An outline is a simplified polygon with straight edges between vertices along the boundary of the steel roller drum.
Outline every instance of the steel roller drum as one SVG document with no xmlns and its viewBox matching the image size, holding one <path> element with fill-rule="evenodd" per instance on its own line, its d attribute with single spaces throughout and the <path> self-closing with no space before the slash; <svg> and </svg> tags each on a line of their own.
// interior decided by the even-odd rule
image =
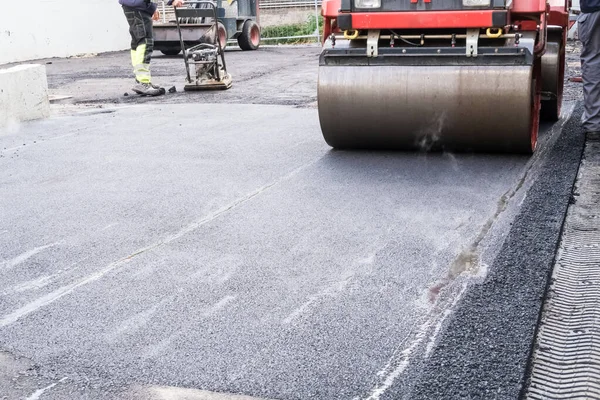
<svg viewBox="0 0 600 400">
<path fill-rule="evenodd" d="M 353 149 L 426 150 L 479 151 L 525 153 L 532 153 L 531 133 L 533 100 L 532 69 L 531 65 L 507 66 L 319 66 L 318 111 L 324 139 L 331 147 Z"/>
</svg>

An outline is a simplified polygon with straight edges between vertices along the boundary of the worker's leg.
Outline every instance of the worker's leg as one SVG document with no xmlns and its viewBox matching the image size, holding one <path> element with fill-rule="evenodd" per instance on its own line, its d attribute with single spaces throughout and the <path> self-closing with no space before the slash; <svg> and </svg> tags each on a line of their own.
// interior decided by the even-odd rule
<svg viewBox="0 0 600 400">
<path fill-rule="evenodd" d="M 150 65 L 152 53 L 154 48 L 153 31 L 153 26 L 151 17 L 148 13 L 138 12 L 140 19 L 139 29 L 141 33 L 143 30 L 143 37 L 139 40 L 135 55 L 134 68 L 137 80 L 142 83 L 151 83 Z"/>
<path fill-rule="evenodd" d="M 154 46 L 152 18 L 149 14 L 143 12 L 132 10 L 125 10 L 125 14 L 129 23 L 131 39 L 131 60 L 136 80 L 136 84 L 132 90 L 141 95 L 157 95 L 164 94 L 164 89 L 158 87 L 151 84 L 150 63 Z"/>
<path fill-rule="evenodd" d="M 581 61 L 582 71 L 584 102 L 584 111 L 582 117 L 582 122 L 584 130 L 588 132 L 596 132 L 600 131 L 600 12 L 581 15 L 578 21 L 579 37 L 582 44 Z"/>
<path fill-rule="evenodd" d="M 130 26 L 130 34 L 132 39 L 131 46 L 131 59 L 137 81 L 143 83 L 151 83 L 150 67 L 151 57 L 154 45 L 152 23 L 152 19 L 150 15 L 146 13 L 138 11 L 126 11 L 126 15 Z"/>
<path fill-rule="evenodd" d="M 143 29 L 140 29 L 138 14 L 140 14 L 136 11 L 124 8 L 124 13 L 128 23 L 129 27 L 129 31 L 131 39 L 130 49 L 132 66 L 133 66 L 135 74 L 135 69 L 137 57 L 137 48 L 140 41 L 144 36 Z"/>
</svg>

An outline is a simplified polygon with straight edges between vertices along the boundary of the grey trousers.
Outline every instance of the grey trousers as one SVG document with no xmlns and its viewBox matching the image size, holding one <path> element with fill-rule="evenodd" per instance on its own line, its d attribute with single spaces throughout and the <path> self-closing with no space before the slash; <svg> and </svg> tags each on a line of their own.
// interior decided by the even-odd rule
<svg viewBox="0 0 600 400">
<path fill-rule="evenodd" d="M 600 131 L 600 11 L 592 13 L 582 13 L 578 19 L 578 30 L 579 38 L 582 44 L 581 61 L 583 86 L 584 104 L 584 110 L 581 122 L 585 131 L 592 132 Z"/>
</svg>

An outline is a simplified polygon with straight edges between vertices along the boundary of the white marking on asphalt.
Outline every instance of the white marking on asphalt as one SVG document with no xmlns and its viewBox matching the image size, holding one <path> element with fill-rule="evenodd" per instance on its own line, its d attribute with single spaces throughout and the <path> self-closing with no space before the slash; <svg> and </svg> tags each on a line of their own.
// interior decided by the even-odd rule
<svg viewBox="0 0 600 400">
<path fill-rule="evenodd" d="M 146 359 L 155 358 L 165 351 L 165 349 L 170 346 L 173 341 L 179 337 L 181 333 L 174 333 L 169 336 L 161 341 L 157 344 L 152 346 L 148 346 L 148 349 L 143 353 L 142 358 Z"/>
<path fill-rule="evenodd" d="M 231 272 L 228 272 L 218 276 L 216 279 L 216 283 L 222 284 L 230 280 L 233 275 Z"/>
<path fill-rule="evenodd" d="M 460 291 L 453 301 L 449 308 L 445 310 L 442 316 L 437 323 L 433 332 L 426 347 L 425 357 L 428 358 L 430 355 L 434 347 L 436 339 L 440 332 L 444 322 L 447 318 L 449 316 L 453 313 L 454 308 L 458 302 L 462 297 L 467 287 L 467 283 L 464 283 Z"/>
<path fill-rule="evenodd" d="M 57 245 L 59 243 L 52 243 L 52 244 L 41 246 L 28 251 L 21 254 L 10 260 L 4 261 L 1 265 L 6 268 L 12 268 L 22 263 L 28 259 L 46 249 Z"/>
<path fill-rule="evenodd" d="M 117 328 L 112 332 L 106 335 L 107 341 L 112 342 L 117 341 L 123 334 L 130 334 L 137 331 L 142 327 L 148 323 L 150 319 L 162 305 L 173 300 L 175 296 L 170 296 L 165 298 L 153 306 L 121 322 Z"/>
<path fill-rule="evenodd" d="M 237 297 L 236 295 L 232 296 L 233 295 L 228 295 L 223 298 L 216 303 L 208 309 L 203 313 L 203 317 L 208 317 L 215 314 L 216 313 L 225 307 L 231 302 L 235 300 Z"/>
<path fill-rule="evenodd" d="M 380 385 L 374 389 L 366 400 L 379 400 L 382 395 L 391 387 L 394 382 L 406 369 L 410 364 L 413 354 L 417 348 L 428 336 L 431 327 L 436 323 L 433 333 L 429 337 L 426 354 L 427 358 L 434 346 L 436 336 L 438 335 L 445 319 L 451 314 L 453 309 L 463 295 L 466 290 L 467 285 L 465 282 L 458 294 L 454 297 L 452 302 L 441 315 L 430 313 L 425 321 L 420 325 L 414 338 L 408 347 L 405 348 L 400 352 L 395 351 L 390 360 L 383 369 L 378 372 L 377 375 L 384 378 Z M 399 356 L 399 363 L 397 360 L 397 353 Z M 392 369 L 393 364 L 397 365 Z"/>
<path fill-rule="evenodd" d="M 25 282 L 24 282 L 13 287 L 12 292 L 18 293 L 34 289 L 39 289 L 48 285 L 52 280 L 53 274 L 48 276 L 43 276 L 39 278 Z"/>
<path fill-rule="evenodd" d="M 404 372 L 410 363 L 410 360 L 414 351 L 421 343 L 425 339 L 427 331 L 428 331 L 431 325 L 432 321 L 428 319 L 418 328 L 418 331 L 414 339 L 410 345 L 399 353 L 401 360 L 391 372 L 387 372 L 391 366 L 392 361 L 388 362 L 385 368 L 377 373 L 378 376 L 385 376 L 384 381 L 378 387 L 373 390 L 371 394 L 366 400 L 377 400 L 389 389 L 396 379 L 398 377 Z M 395 355 L 391 358 L 395 358 Z"/>
<path fill-rule="evenodd" d="M 87 256 L 73 263 L 67 267 L 59 270 L 54 274 L 48 276 L 44 276 L 36 279 L 19 284 L 15 285 L 12 289 L 5 290 L 2 295 L 10 295 L 8 294 L 23 292 L 29 290 L 40 289 L 52 283 L 53 279 L 63 273 L 72 271 L 76 265 L 90 258 L 90 256 Z"/>
<path fill-rule="evenodd" d="M 261 187 L 196 221 L 191 223 L 186 227 L 162 240 L 139 249 L 130 255 L 114 262 L 108 265 L 101 270 L 90 275 L 79 281 L 62 287 L 46 295 L 31 302 L 0 319 L 0 328 L 7 326 L 12 324 L 21 318 L 39 309 L 48 305 L 79 288 L 100 279 L 109 273 L 123 266 L 137 256 L 148 251 L 168 244 L 176 240 L 210 222 L 229 211 L 245 203 L 276 185 L 290 179 L 297 174 L 317 162 L 322 157 L 318 157 L 312 161 L 295 169 L 288 174 L 280 178 L 275 181 Z"/>
<path fill-rule="evenodd" d="M 148 346 L 146 351 L 142 354 L 142 358 L 147 359 L 156 358 L 168 348 L 181 334 L 181 331 L 173 334 L 159 342 L 155 345 Z M 228 295 L 223 298 L 205 311 L 201 316 L 205 318 L 215 314 L 237 298 L 237 296 Z"/>
<path fill-rule="evenodd" d="M 111 271 L 129 261 L 131 258 L 125 258 L 110 264 L 105 268 L 77 282 L 62 287 L 54 291 L 31 302 L 0 319 L 0 327 L 4 327 L 12 324 L 21 318 L 49 304 L 50 304 L 80 287 L 88 284 L 99 279 Z"/>
<path fill-rule="evenodd" d="M 354 273 L 349 273 L 345 278 L 340 281 L 335 282 L 324 289 L 318 293 L 309 297 L 309 299 L 297 308 L 288 316 L 283 320 L 283 324 L 289 324 L 295 320 L 303 314 L 316 302 L 325 297 L 335 297 L 345 289 L 354 277 Z"/>
<path fill-rule="evenodd" d="M 25 400 L 38 400 L 42 394 L 56 386 L 57 384 L 62 382 L 66 380 L 68 378 L 64 377 L 66 378 L 63 378 L 57 382 L 47 386 L 47 387 L 38 390 L 31 395 Z"/>
<path fill-rule="evenodd" d="M 112 223 L 108 225 L 101 229 L 100 231 L 104 231 L 119 224 L 120 223 Z"/>
<path fill-rule="evenodd" d="M 252 397 L 240 394 L 224 393 L 215 392 L 195 389 L 161 386 L 153 386 L 140 390 L 134 390 L 134 392 L 146 392 L 141 394 L 143 399 L 151 398 L 157 400 L 177 400 L 181 399 L 194 400 L 268 400 L 263 398 Z M 139 397 L 134 395 L 134 399 Z"/>
<path fill-rule="evenodd" d="M 319 299 L 319 295 L 314 295 L 316 296 L 311 296 L 308 301 L 304 303 L 293 311 L 290 315 L 286 317 L 283 321 L 284 324 L 288 324 L 295 320 L 297 318 L 302 314 L 304 314 L 307 309 L 315 302 Z"/>
<path fill-rule="evenodd" d="M 88 256 L 81 259 L 68 266 L 67 268 L 60 269 L 54 274 L 37 278 L 30 281 L 24 282 L 16 285 L 11 289 L 6 290 L 1 294 L 4 296 L 14 293 L 24 292 L 28 290 L 35 290 L 40 289 L 47 286 L 52 283 L 53 279 L 63 273 L 72 271 L 76 265 L 86 260 L 91 257 Z"/>
<path fill-rule="evenodd" d="M 363 264 L 370 265 L 374 263 L 376 257 L 376 253 L 374 253 L 364 258 L 359 260 L 359 264 Z"/>
</svg>

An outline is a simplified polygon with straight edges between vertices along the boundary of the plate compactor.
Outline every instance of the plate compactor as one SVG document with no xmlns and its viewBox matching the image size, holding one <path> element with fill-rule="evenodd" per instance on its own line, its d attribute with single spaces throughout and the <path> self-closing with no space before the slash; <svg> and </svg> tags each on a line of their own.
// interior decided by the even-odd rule
<svg viewBox="0 0 600 400">
<path fill-rule="evenodd" d="M 324 139 L 331 147 L 345 149 L 434 150 L 503 152 L 532 154 L 536 148 L 540 119 L 557 120 L 560 116 L 564 78 L 565 54 L 569 15 L 566 0 L 323 0 L 324 40 L 319 63 L 318 94 L 318 112 Z"/>
<path fill-rule="evenodd" d="M 185 3 L 186 8 L 176 7 L 175 13 L 177 28 L 186 69 L 186 83 L 184 87 L 184 91 L 215 90 L 229 89 L 232 84 L 232 79 L 226 68 L 224 52 L 218 33 L 217 5 L 210 1 L 192 1 Z M 205 35 L 202 42 L 186 49 L 182 33 L 181 22 L 187 19 L 201 19 L 205 21 L 212 21 L 212 26 L 208 30 L 209 34 Z"/>
</svg>

